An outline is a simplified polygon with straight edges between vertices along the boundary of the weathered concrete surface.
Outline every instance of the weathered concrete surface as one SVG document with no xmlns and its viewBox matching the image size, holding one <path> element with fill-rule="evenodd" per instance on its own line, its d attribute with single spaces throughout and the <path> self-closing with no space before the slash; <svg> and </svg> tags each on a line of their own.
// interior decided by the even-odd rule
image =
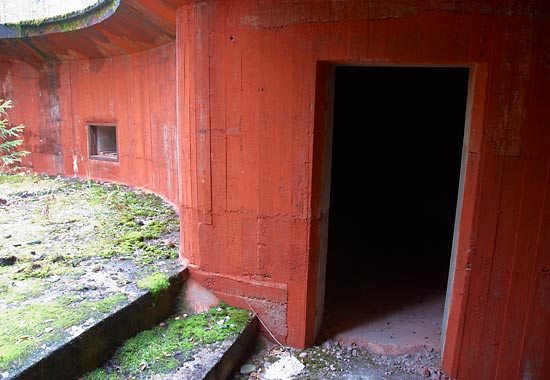
<svg viewBox="0 0 550 380">
<path fill-rule="evenodd" d="M 124 305 L 103 319 L 92 325 L 69 341 L 63 342 L 54 350 L 49 352 L 44 356 L 35 358 L 35 361 L 17 373 L 11 375 L 8 379 L 35 380 L 61 380 L 72 379 L 84 374 L 97 367 L 112 354 L 115 349 L 123 342 L 139 332 L 150 328 L 164 319 L 172 312 L 177 294 L 187 276 L 187 268 L 170 276 L 170 286 L 155 299 L 150 292 L 142 291 L 140 296 L 134 300 Z"/>
<path fill-rule="evenodd" d="M 220 344 L 214 344 L 217 355 L 213 355 L 209 346 L 202 347 L 194 355 L 194 359 L 187 362 L 174 373 L 168 376 L 159 378 L 159 380 L 216 380 L 227 379 L 231 373 L 243 360 L 250 351 L 256 337 L 258 322 L 257 318 L 252 318 L 248 325 L 243 329 L 241 333 L 231 339 L 224 341 Z"/>
<path fill-rule="evenodd" d="M 176 7 L 184 0 L 106 0 L 89 10 L 68 18 L 45 20 L 34 22 L 0 25 L 0 62 L 25 61 L 35 63 L 56 62 L 68 60 L 102 58 L 134 53 L 154 48 L 175 41 L 176 17 Z M 70 31 L 70 33 L 60 33 Z"/>
<path fill-rule="evenodd" d="M 11 121 L 19 120 L 26 125 L 25 136 L 26 149 L 33 152 L 29 155 L 26 165 L 35 172 L 64 173 L 68 176 L 101 179 L 112 182 L 120 182 L 153 191 L 175 205 L 178 201 L 179 171 L 176 125 L 175 53 L 175 44 L 167 45 L 141 53 L 105 59 L 72 61 L 35 66 L 25 63 L 0 63 L 0 95 L 4 98 L 14 100 L 14 106 L 9 115 Z M 112 123 L 117 126 L 118 153 L 119 161 L 114 163 L 89 159 L 87 122 Z"/>
<path fill-rule="evenodd" d="M 75 12 L 104 1 L 106 0 L 80 0 L 62 1 L 40 0 L 25 0 L 11 1 L 5 0 L 0 3 L 0 24 L 5 23 L 11 23 L 49 18 Z"/>
<path fill-rule="evenodd" d="M 549 70 L 548 6 L 532 1 L 533 8 L 525 9 L 522 2 L 457 2 L 399 1 L 293 2 L 271 7 L 252 1 L 239 1 L 238 5 L 219 2 L 186 4 L 178 10 L 178 96 L 188 101 L 178 103 L 182 165 L 181 214 L 185 222 L 183 249 L 190 261 L 200 268 L 203 283 L 214 287 L 219 298 L 242 304 L 266 290 L 261 284 L 280 290 L 287 312 L 279 319 L 268 318 L 272 302 L 258 313 L 280 337 L 296 347 L 311 344 L 315 335 L 315 318 L 321 311 L 317 302 L 322 274 L 320 243 L 328 210 L 325 199 L 330 152 L 330 97 L 334 65 L 462 66 L 471 68 L 467 123 L 468 133 L 464 146 L 464 191 L 459 214 L 456 262 L 443 360 L 445 372 L 462 379 L 537 377 L 549 371 L 543 359 L 549 352 L 547 336 L 535 332 L 550 321 L 547 260 L 550 207 L 548 197 L 550 135 L 546 129 L 550 116 L 547 109 Z M 350 127 L 349 138 L 359 138 L 359 127 Z M 264 298 L 273 301 L 275 290 Z"/>
<path fill-rule="evenodd" d="M 183 294 L 184 302 L 185 309 L 192 313 L 201 313 L 207 310 L 211 307 L 215 306 L 219 304 L 219 299 L 212 293 L 207 289 L 201 285 L 194 279 L 188 279 L 183 286 L 182 290 Z"/>
<path fill-rule="evenodd" d="M 60 1 L 38 0 L 20 0 L 16 1 L 2 1 L 0 4 L 0 24 L 11 22 L 16 22 L 37 20 L 64 15 L 75 12 L 104 1 L 106 0 L 82 0 Z"/>
<path fill-rule="evenodd" d="M 459 217 L 456 261 L 443 362 L 445 371 L 463 380 L 541 378 L 550 371 L 547 327 L 550 320 L 549 268 L 550 204 L 548 200 L 550 175 L 550 111 L 550 42 L 549 3 L 543 0 L 479 1 L 323 1 L 266 2 L 246 1 L 166 1 L 153 13 L 126 8 L 128 30 L 107 22 L 110 29 L 91 28 L 86 32 L 13 43 L 0 42 L 4 60 L 28 59 L 31 63 L 58 59 L 64 63 L 38 66 L 18 62 L 0 66 L 0 96 L 15 99 L 14 123 L 25 122 L 34 170 L 115 179 L 157 191 L 179 205 L 182 221 L 183 253 L 200 271 L 203 283 L 217 285 L 216 295 L 238 305 L 254 299 L 259 314 L 280 337 L 296 347 L 311 344 L 315 336 L 315 321 L 322 298 L 322 252 L 323 226 L 329 211 L 325 206 L 330 138 L 331 75 L 335 64 L 358 65 L 466 66 L 471 69 L 468 109 L 468 135 L 464 145 L 464 188 Z M 116 121 L 125 135 L 119 165 L 88 163 L 84 124 L 88 121 Z M 143 53 L 129 54 L 175 40 L 172 44 Z M 123 54 L 122 58 L 90 59 L 113 56 Z M 127 0 L 126 5 L 148 4 Z"/>
<path fill-rule="evenodd" d="M 231 373 L 243 360 L 250 351 L 256 336 L 258 328 L 258 320 L 255 316 L 237 338 L 232 342 L 230 347 L 225 352 L 215 365 L 211 367 L 204 377 L 201 379 L 208 380 L 212 380 L 227 379 Z M 184 380 L 185 378 L 180 379 Z"/>
</svg>

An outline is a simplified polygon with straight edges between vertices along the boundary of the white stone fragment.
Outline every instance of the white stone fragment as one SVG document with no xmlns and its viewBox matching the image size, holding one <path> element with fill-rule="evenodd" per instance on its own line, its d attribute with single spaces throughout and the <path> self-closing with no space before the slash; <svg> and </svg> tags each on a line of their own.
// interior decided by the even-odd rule
<svg viewBox="0 0 550 380">
<path fill-rule="evenodd" d="M 305 366 L 294 356 L 288 356 L 290 357 L 285 357 L 277 361 L 268 367 L 265 372 L 263 378 L 267 380 L 287 380 L 301 373 Z"/>
</svg>

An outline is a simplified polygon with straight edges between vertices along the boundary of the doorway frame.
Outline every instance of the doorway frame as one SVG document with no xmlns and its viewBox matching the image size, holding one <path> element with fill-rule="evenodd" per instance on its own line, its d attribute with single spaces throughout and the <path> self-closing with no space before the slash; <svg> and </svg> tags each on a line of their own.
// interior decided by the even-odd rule
<svg viewBox="0 0 550 380">
<path fill-rule="evenodd" d="M 481 145 L 484 126 L 484 113 L 487 79 L 487 63 L 451 63 L 431 64 L 419 63 L 318 61 L 316 67 L 312 178 L 310 239 L 309 244 L 309 277 L 307 293 L 306 322 L 306 344 L 311 345 L 315 340 L 323 320 L 326 273 L 332 151 L 335 71 L 336 66 L 451 68 L 468 68 L 469 73 L 460 174 L 448 281 L 441 335 L 442 353 L 442 369 L 453 377 L 457 372 L 462 340 L 462 331 L 464 324 L 470 278 L 469 255 L 475 232 L 475 224 L 477 209 Z"/>
</svg>

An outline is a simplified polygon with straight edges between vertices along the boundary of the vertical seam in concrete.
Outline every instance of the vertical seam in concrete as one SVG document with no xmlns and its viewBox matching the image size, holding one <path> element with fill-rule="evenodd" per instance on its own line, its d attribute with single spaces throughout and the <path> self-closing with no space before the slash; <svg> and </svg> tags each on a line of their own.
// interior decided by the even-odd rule
<svg viewBox="0 0 550 380">
<path fill-rule="evenodd" d="M 183 70 L 182 76 L 180 79 L 183 83 L 182 89 L 184 98 L 179 100 L 183 103 L 183 111 L 187 115 L 181 120 L 182 124 L 184 118 L 186 122 L 186 125 L 181 127 L 186 129 L 185 135 L 186 139 L 185 144 L 187 157 L 186 157 L 187 166 L 183 178 L 185 175 L 187 182 L 185 189 L 185 207 L 188 208 L 193 204 L 193 179 L 191 174 L 193 161 L 192 147 L 191 122 L 191 114 L 190 109 L 191 101 L 189 93 L 189 87 L 191 84 L 191 75 L 186 75 L 189 65 L 189 49 L 183 48 L 182 54 L 183 60 L 181 70 Z M 189 34 L 189 16 L 186 8 L 185 14 L 187 19 L 185 24 L 187 35 Z M 181 10 L 180 22 L 183 23 L 183 10 Z M 182 190 L 182 200 L 183 202 L 184 194 Z M 181 73 L 179 69 L 177 73 Z"/>
<path fill-rule="evenodd" d="M 470 285 L 471 279 L 470 273 L 466 286 L 467 288 L 464 297 L 464 307 L 462 310 L 463 315 L 459 319 L 460 327 L 460 332 L 457 336 L 457 342 L 456 342 L 458 353 L 456 363 L 452 363 L 451 368 L 453 375 L 459 375 L 461 370 L 461 364 L 466 353 L 463 347 L 466 330 L 465 327 L 468 316 L 468 312 L 470 304 L 470 299 L 474 296 L 473 291 Z M 482 137 L 480 144 L 480 161 L 478 165 L 480 173 L 477 178 L 484 178 L 482 173 L 487 170 L 483 168 L 484 162 L 482 146 L 487 143 L 486 138 Z M 492 264 L 494 260 L 495 248 L 499 221 L 498 217 L 497 219 L 493 237 L 491 263 Z M 499 186 L 499 206 L 501 202 L 503 165 L 500 169 Z M 488 71 L 485 78 L 485 91 L 490 84 L 491 76 L 491 71 Z M 490 47 L 487 59 L 489 62 L 494 55 L 494 42 Z M 484 101 L 483 114 L 487 116 L 488 106 L 488 102 L 486 98 Z M 478 185 L 476 204 L 479 202 L 479 195 L 482 190 L 483 184 Z M 490 272 L 488 279 L 487 292 L 489 290 L 493 267 L 491 264 Z M 484 326 L 488 300 L 486 300 L 484 310 L 482 323 Z M 487 118 L 483 116 L 483 129 L 487 128 Z M 491 25 L 490 35 L 494 35 L 494 21 Z M 471 234 L 477 232 L 477 229 L 472 228 Z M 476 82 L 477 80 L 478 68 L 476 68 Z M 473 97 L 482 95 L 480 94 L 474 94 Z M 472 147 L 468 146 L 468 153 Z M 480 216 L 474 216 L 477 220 Z M 471 139 L 471 135 L 467 138 Z M 470 261 L 469 256 L 467 261 Z M 475 207 L 480 208 L 479 205 Z M 486 97 L 485 93 L 483 96 Z"/>
<path fill-rule="evenodd" d="M 516 259 L 519 249 L 518 245 L 519 239 L 519 234 L 521 222 L 521 218 L 524 205 L 526 182 L 526 166 L 528 165 L 528 161 L 524 161 L 522 165 L 521 176 L 522 177 L 517 220 L 515 224 L 514 245 L 511 262 L 510 275 L 508 281 L 506 296 L 506 304 L 499 336 L 500 346 L 496 360 L 494 376 L 495 380 L 501 366 L 502 351 L 506 345 L 502 341 L 507 330 L 504 328 L 507 324 L 506 322 L 509 312 L 511 300 L 511 293 L 513 285 L 513 276 L 516 265 Z"/>
<path fill-rule="evenodd" d="M 486 293 L 489 294 L 493 277 L 494 261 L 496 253 L 498 237 L 499 237 L 499 229 L 501 220 L 500 215 L 497 218 L 494 228 L 494 233 L 493 233 L 491 257 L 489 265 L 489 273 L 487 279 L 487 288 Z M 505 172 L 506 164 L 506 158 L 502 156 L 502 161 L 500 165 L 499 172 L 499 188 L 498 192 L 499 196 L 497 213 L 500 214 L 499 210 L 501 209 L 502 203 L 503 182 L 503 177 Z M 485 299 L 484 304 L 482 315 L 482 319 L 481 324 L 485 327 L 486 322 L 487 310 L 489 302 L 489 298 L 488 295 Z M 467 300 L 469 301 L 473 294 L 470 293 L 471 288 L 469 288 Z M 486 332 L 485 328 L 483 328 L 483 332 Z M 461 349 L 461 352 L 465 351 Z M 465 332 L 464 330 L 462 336 Z"/>
<path fill-rule="evenodd" d="M 69 101 L 72 126 L 71 131 L 72 129 L 72 138 L 73 136 L 72 148 L 73 160 L 78 160 L 78 157 L 76 149 L 77 131 L 80 127 L 76 122 L 75 115 L 73 111 L 74 107 L 73 101 L 74 97 L 73 95 L 72 80 L 72 69 L 73 63 L 71 62 L 67 63 L 68 67 L 69 93 L 70 101 Z M 77 173 L 76 171 L 72 174 L 76 177 Z M 86 145 L 87 147 L 87 140 Z M 74 172 L 74 166 L 73 169 Z"/>
<path fill-rule="evenodd" d="M 543 192 L 544 195 L 541 207 L 538 225 L 538 229 L 535 240 L 536 254 L 534 265 L 535 266 L 532 280 L 529 286 L 526 311 L 529 315 L 533 303 L 534 293 L 534 284 L 536 280 L 537 263 L 541 262 L 542 249 L 540 246 L 542 238 L 542 230 L 544 223 L 544 211 L 548 204 L 550 181 L 550 156 L 546 161 L 546 174 Z M 526 333 L 529 319 L 527 315 L 524 321 L 519 353 L 518 365 L 515 378 L 520 378 L 520 372 L 522 367 L 521 363 L 525 347 Z M 540 43 L 542 36 L 542 27 L 539 27 L 539 32 L 537 36 L 537 50 L 534 62 L 539 62 L 541 54 Z M 535 84 L 536 80 L 532 80 L 531 83 L 528 96 L 525 97 L 532 100 L 535 95 Z M 538 76 L 535 73 L 535 78 Z"/>
<path fill-rule="evenodd" d="M 483 130 L 486 129 L 487 122 L 486 117 L 488 108 L 487 95 L 487 88 L 489 81 L 489 72 L 484 68 L 484 77 L 480 79 L 480 65 L 475 65 L 472 94 L 472 108 L 468 116 L 470 119 L 470 127 L 468 130 L 468 145 L 467 153 L 470 154 L 472 147 L 471 145 L 473 136 L 472 117 L 474 116 L 474 108 L 478 102 L 483 102 L 482 118 L 478 127 Z M 466 318 L 468 310 L 471 293 L 471 275 L 465 272 L 463 288 L 464 289 L 463 304 L 458 310 L 461 315 L 458 317 L 457 326 L 458 332 L 456 337 L 455 348 L 458 352 L 451 359 L 451 371 L 453 375 L 459 375 L 460 367 L 464 352 L 462 346 L 464 341 Z M 483 145 L 487 143 L 481 132 L 480 141 L 476 143 L 476 148 L 480 156 L 475 168 L 476 174 L 476 178 L 469 178 L 466 173 L 465 181 L 475 182 L 476 192 L 477 195 L 472 206 L 472 220 L 469 232 L 470 241 L 468 249 L 470 250 L 473 244 L 472 237 L 477 229 L 473 226 L 479 223 L 479 195 L 482 185 L 480 184 L 484 171 L 482 159 Z M 478 93 L 479 80 L 483 80 L 483 84 L 484 94 Z M 454 276 L 453 278 L 453 288 L 456 286 Z M 459 253 L 457 249 L 457 259 Z M 448 325 L 446 331 L 448 333 Z"/>
<path fill-rule="evenodd" d="M 535 246 L 537 247 L 537 251 L 535 261 L 535 273 L 536 271 L 536 264 L 541 261 L 542 249 L 541 245 L 542 230 L 544 223 L 544 211 L 548 205 L 548 201 L 550 190 L 550 158 L 546 162 L 546 169 L 545 171 L 546 175 L 543 193 L 544 197 L 540 211 L 537 234 L 536 232 Z M 529 318 L 527 316 L 524 321 L 523 326 L 521 341 L 516 374 L 514 378 L 520 379 L 520 372 L 522 367 L 521 363 L 525 347 L 526 332 L 527 330 Z M 534 284 L 536 281 L 536 274 L 534 273 L 529 288 L 526 311 L 529 315 L 534 299 Z"/>
<path fill-rule="evenodd" d="M 255 265 L 254 272 L 260 275 L 261 262 L 260 264 L 262 251 L 260 250 L 263 236 L 261 236 L 261 219 L 259 215 L 260 211 L 260 182 L 262 177 L 260 173 L 260 160 L 261 158 L 260 153 L 261 139 L 262 137 L 260 123 L 260 103 L 262 98 L 256 94 L 255 126 L 256 130 L 255 164 L 255 186 L 256 208 L 255 212 L 256 226 L 256 244 Z M 261 44 L 262 33 L 257 33 L 254 35 L 256 46 Z M 257 65 L 258 78 L 264 78 L 263 71 L 263 65 Z"/>
<path fill-rule="evenodd" d="M 521 227 L 525 196 L 529 196 L 526 192 L 527 183 L 528 179 L 526 174 L 529 161 L 523 156 L 523 163 L 521 173 L 521 189 L 518 212 L 517 222 L 515 227 L 514 246 L 512 257 L 508 287 L 506 294 L 506 303 L 504 315 L 499 338 L 500 346 L 496 363 L 494 376 L 497 377 L 501 370 L 502 359 L 503 351 L 507 345 L 502 343 L 505 337 L 507 321 L 510 310 L 510 304 L 512 301 L 513 277 L 517 261 L 517 256 L 523 254 L 518 246 L 519 242 L 519 232 Z M 505 372 L 513 372 L 518 373 L 520 369 L 521 353 L 523 347 L 525 335 L 525 329 L 528 319 L 528 309 L 526 309 L 523 315 L 524 320 L 522 324 L 523 328 L 521 332 L 521 348 L 519 357 L 515 360 L 514 364 L 508 362 L 507 366 L 511 367 L 515 365 L 516 367 L 515 371 L 510 368 L 502 370 Z M 525 101 L 523 107 L 524 107 L 523 124 L 523 129 L 526 129 L 525 106 Z M 533 90 L 533 80 L 532 78 L 529 88 L 529 92 L 532 96 Z M 531 52 L 530 56 L 536 60 L 539 52 Z M 510 141 L 510 132 L 508 129 L 506 144 Z M 539 239 L 540 223 L 536 238 L 537 244 Z M 531 40 L 529 45 L 533 46 L 533 40 Z M 527 304 L 530 305 L 530 300 L 527 298 Z M 529 295 L 532 286 L 530 284 L 529 289 Z M 522 153 L 518 151 L 518 156 Z M 517 134 L 521 133 L 520 129 Z"/>
<path fill-rule="evenodd" d="M 240 89 L 239 94 L 239 150 L 241 166 L 241 170 L 242 172 L 243 158 L 242 145 L 243 139 L 243 52 L 240 48 L 239 55 L 239 77 L 240 79 L 239 88 Z M 253 272 L 253 268 L 248 268 L 248 260 L 245 261 L 245 242 L 251 237 L 244 237 L 244 222 L 245 216 L 241 215 L 241 266 L 244 272 L 249 273 Z M 240 206 L 239 209 L 244 206 L 242 201 L 243 200 L 239 199 Z M 246 244 L 248 245 L 248 241 Z"/>
<path fill-rule="evenodd" d="M 181 258 L 187 254 L 186 249 L 188 246 L 188 242 L 185 225 L 182 221 L 183 211 L 184 207 L 183 202 L 183 186 L 182 181 L 184 176 L 182 172 L 182 164 L 183 158 L 181 148 L 181 142 L 183 125 L 182 114 L 183 100 L 181 92 L 185 91 L 185 87 L 182 82 L 181 72 L 184 68 L 185 59 L 184 58 L 184 52 L 181 48 L 182 43 L 182 7 L 176 10 L 176 27 L 174 67 L 176 84 L 175 87 L 175 129 L 176 151 L 174 156 L 176 161 L 177 181 L 176 179 L 177 203 L 176 201 L 180 224 L 180 245 L 178 255 Z M 190 159 L 186 161 L 190 163 Z"/>
<path fill-rule="evenodd" d="M 462 220 L 462 210 L 464 206 L 464 196 L 466 188 L 466 177 L 469 169 L 470 141 L 472 134 L 472 118 L 474 93 L 477 68 L 473 65 L 468 65 L 469 75 L 466 96 L 466 103 L 464 119 L 464 129 L 463 134 L 461 160 L 459 176 L 459 183 L 457 191 L 457 196 L 452 244 L 451 249 L 451 256 L 449 266 L 449 274 L 447 284 L 444 311 L 441 334 L 441 350 L 444 354 L 446 341 L 453 288 L 455 284 L 455 280 L 456 264 L 458 252 L 458 246 L 460 238 L 460 227 Z"/>
<path fill-rule="evenodd" d="M 500 225 L 500 215 L 499 215 L 494 226 L 493 233 L 491 256 L 490 262 L 488 266 L 489 268 L 489 272 L 487 280 L 487 285 L 486 294 L 489 293 L 493 276 L 494 262 L 498 237 L 498 232 Z M 505 158 L 503 158 L 499 169 L 499 189 L 498 191 L 499 195 L 498 208 L 497 213 L 499 213 L 502 203 L 503 178 L 505 171 L 506 163 Z M 488 306 L 489 302 L 489 296 L 485 297 L 481 323 L 485 327 Z M 472 294 L 472 289 L 470 286 L 468 289 L 467 302 L 467 307 L 469 304 L 470 299 L 474 297 L 475 294 Z M 461 359 L 464 352 L 461 346 L 460 350 L 461 352 Z M 462 332 L 462 337 L 464 336 L 466 328 Z M 468 310 L 468 307 L 465 309 Z M 460 340 L 463 342 L 463 339 Z M 460 365 L 460 359 L 459 362 Z"/>
<path fill-rule="evenodd" d="M 366 37 L 364 41 L 365 47 L 365 55 L 368 55 L 369 48 L 370 30 L 370 22 L 368 22 L 366 29 Z M 367 11 L 367 19 L 370 20 L 371 14 L 371 10 L 370 1 L 368 2 Z"/>
<path fill-rule="evenodd" d="M 158 157 L 156 152 L 154 151 L 153 142 L 153 116 L 150 92 L 148 90 L 146 95 L 147 113 L 147 124 L 142 127 L 149 130 L 149 138 L 144 140 L 149 140 L 144 142 L 144 160 L 148 167 L 147 179 L 152 180 L 152 188 L 159 189 L 161 178 L 160 172 L 156 174 L 154 159 L 155 156 Z M 144 85 L 146 82 L 148 87 L 151 82 L 150 77 L 150 70 L 146 69 L 155 65 L 150 63 L 151 55 L 151 51 L 147 51 L 144 58 L 147 66 L 142 68 L 145 79 Z M 171 168 L 168 164 L 168 168 L 164 167 L 164 170 Z M 146 156 L 148 156 L 149 160 L 145 160 Z M 149 150 L 149 154 L 147 154 L 147 150 Z M 165 177 L 167 173 L 163 173 Z M 144 186 L 148 186 L 146 183 Z M 160 128 L 158 128 L 159 132 Z"/>
<path fill-rule="evenodd" d="M 223 111 L 224 117 L 223 123 L 224 143 L 224 166 L 225 174 L 224 178 L 225 182 L 225 189 L 224 193 L 225 203 L 225 211 L 230 209 L 229 205 L 228 196 L 229 191 L 228 188 L 229 179 L 228 178 L 228 149 L 227 126 L 227 117 L 228 119 L 227 108 L 228 110 L 227 103 L 228 98 L 227 91 L 227 81 L 232 79 L 231 76 L 226 75 L 223 79 L 224 91 L 223 96 L 224 102 L 223 100 L 224 107 Z M 223 53 L 224 57 L 224 65 L 230 60 L 227 59 L 228 49 L 225 41 L 227 21 L 224 18 L 223 33 L 221 39 L 224 43 Z"/>
<path fill-rule="evenodd" d="M 200 123 L 198 112 L 200 112 L 199 95 L 197 85 L 198 80 L 197 63 L 199 50 L 197 45 L 199 44 L 197 33 L 202 33 L 202 26 L 196 26 L 200 22 L 198 19 L 200 15 L 198 15 L 199 12 L 197 4 L 192 6 L 198 9 L 194 9 L 189 15 L 188 26 L 188 34 L 193 33 L 193 45 L 189 47 L 189 51 L 188 62 L 189 77 L 192 77 L 192 81 L 188 87 L 188 98 L 190 103 L 188 108 L 189 116 L 189 151 L 192 158 L 191 160 L 193 173 L 190 176 L 193 181 L 191 193 L 191 207 L 200 213 L 199 202 L 199 164 L 199 155 L 198 151 L 199 143 L 199 138 L 197 128 L 201 128 L 198 124 Z M 200 258 L 200 248 L 198 242 L 198 226 L 194 226 L 196 229 L 197 249 Z M 198 220 L 193 224 L 198 224 Z"/>
<path fill-rule="evenodd" d="M 134 101 L 134 94 L 131 87 L 131 80 L 125 80 L 124 82 L 126 86 L 125 91 L 129 94 L 125 99 L 126 106 L 126 110 L 132 109 L 132 105 Z M 124 57 L 126 58 L 122 61 L 122 65 L 125 65 L 128 69 L 128 65 L 132 68 L 133 64 L 131 57 Z M 133 120 L 131 116 L 126 112 L 125 117 L 126 115 L 126 127 L 129 133 L 129 128 L 132 123 L 131 120 Z M 128 152 L 128 158 L 132 157 L 136 157 L 135 150 L 136 145 L 135 144 L 135 138 L 134 141 L 128 146 L 134 149 L 132 153 Z M 136 183 L 136 174 L 134 170 L 131 180 L 134 183 Z M 131 72 L 131 70 L 125 70 L 126 76 L 128 72 Z M 121 159 L 122 157 L 118 158 Z M 120 123 L 119 126 L 120 129 Z M 134 136 L 134 134 L 131 135 Z"/>
<path fill-rule="evenodd" d="M 181 135 L 180 133 L 182 120 L 181 119 L 181 109 L 180 102 L 182 101 L 180 93 L 183 89 L 180 82 L 180 61 L 183 55 L 180 45 L 182 43 L 181 38 L 181 8 L 176 9 L 176 27 L 174 67 L 175 73 L 175 136 L 176 150 L 175 154 L 177 177 L 177 208 L 181 220 L 182 208 L 182 187 L 181 182 L 182 178 L 180 141 Z M 183 241 L 180 245 L 180 249 L 186 245 Z"/>
<path fill-rule="evenodd" d="M 206 87 L 208 92 L 208 137 L 209 135 L 208 144 L 208 160 L 209 164 L 208 171 L 209 183 L 208 187 L 209 193 L 209 202 L 207 212 L 207 219 L 211 225 L 212 224 L 213 200 L 213 192 L 212 183 L 213 179 L 212 172 L 213 165 L 212 156 L 212 108 L 210 103 L 211 85 L 211 73 L 212 69 L 211 66 L 212 58 L 211 60 L 212 52 L 212 7 L 208 7 L 209 10 L 207 15 L 208 33 L 208 73 L 207 78 L 208 82 Z"/>
</svg>

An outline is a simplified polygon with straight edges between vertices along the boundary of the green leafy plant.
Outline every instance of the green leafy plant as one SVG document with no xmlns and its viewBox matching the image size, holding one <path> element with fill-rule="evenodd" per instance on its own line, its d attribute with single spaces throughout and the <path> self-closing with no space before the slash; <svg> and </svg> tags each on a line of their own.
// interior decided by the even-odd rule
<svg viewBox="0 0 550 380">
<path fill-rule="evenodd" d="M 25 127 L 24 125 L 12 126 L 8 126 L 7 110 L 13 108 L 13 104 L 11 100 L 0 99 L 0 157 L 2 164 L 0 167 L 0 171 L 8 172 L 18 169 L 17 164 L 21 162 L 23 157 L 31 152 L 16 149 L 23 143 L 23 139 L 21 137 Z"/>
</svg>

